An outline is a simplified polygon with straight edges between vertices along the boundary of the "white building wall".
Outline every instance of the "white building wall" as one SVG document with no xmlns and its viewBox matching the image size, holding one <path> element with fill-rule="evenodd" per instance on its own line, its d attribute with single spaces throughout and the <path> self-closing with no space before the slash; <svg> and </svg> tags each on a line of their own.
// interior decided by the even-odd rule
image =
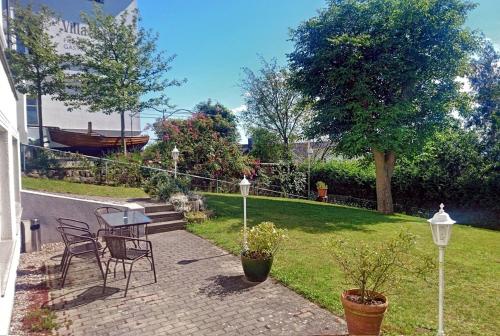
<svg viewBox="0 0 500 336">
<path fill-rule="evenodd" d="M 16 102 L 16 95 L 13 90 L 12 83 L 9 79 L 5 55 L 6 45 L 6 40 L 2 29 L 0 29 L 0 335 L 8 335 L 15 292 L 15 284 L 20 248 L 20 239 L 19 224 L 21 215 L 20 198 L 19 139 L 19 129 L 23 130 L 25 126 L 18 122 L 18 116 Z M 2 6 L 5 0 L 0 0 Z"/>
<path fill-rule="evenodd" d="M 60 16 L 60 21 L 53 27 L 49 33 L 53 36 L 53 40 L 57 43 L 57 49 L 59 53 L 77 54 L 78 50 L 68 41 L 69 37 L 75 38 L 79 36 L 84 36 L 85 29 L 81 22 L 80 16 L 82 12 L 92 13 L 94 5 L 101 2 L 105 13 L 115 16 L 119 16 L 126 11 L 130 13 L 137 8 L 136 0 L 106 0 L 102 1 L 80 0 L 63 1 L 57 0 L 22 0 L 21 4 L 31 3 L 35 10 L 42 5 L 46 5 L 57 14 Z M 93 129 L 96 131 L 102 130 L 116 132 L 117 136 L 121 130 L 120 121 L 120 116 L 116 114 L 107 115 L 100 112 L 90 113 L 87 109 L 83 108 L 69 113 L 63 102 L 58 101 L 47 95 L 42 97 L 43 121 L 45 127 L 51 126 L 69 130 L 87 130 L 88 122 L 92 122 Z M 140 118 L 126 115 L 125 130 L 140 133 L 141 129 Z M 38 131 L 35 125 L 29 125 L 28 136 L 34 139 L 38 139 Z"/>
</svg>

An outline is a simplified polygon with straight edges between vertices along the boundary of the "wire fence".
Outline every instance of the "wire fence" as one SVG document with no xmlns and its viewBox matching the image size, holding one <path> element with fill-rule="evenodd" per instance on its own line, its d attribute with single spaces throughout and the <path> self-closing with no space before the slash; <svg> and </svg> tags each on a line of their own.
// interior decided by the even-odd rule
<svg viewBox="0 0 500 336">
<path fill-rule="evenodd" d="M 162 167 L 147 166 L 136 163 L 97 157 L 31 145 L 21 145 L 21 167 L 24 174 L 28 176 L 62 179 L 75 182 L 104 185 L 115 185 L 135 187 L 142 187 L 144 181 L 157 173 L 165 173 L 172 177 L 176 174 L 173 169 L 166 169 Z M 223 193 L 239 193 L 239 179 L 222 179 L 204 176 L 177 171 L 178 176 L 190 178 L 190 190 L 197 191 Z M 263 185 L 257 180 L 252 182 L 250 189 L 250 195 L 303 199 L 309 199 L 304 195 L 287 193 L 276 186 Z M 363 199 L 345 195 L 329 194 L 325 202 L 367 209 L 376 210 L 376 200 Z M 415 207 L 410 207 L 394 203 L 395 212 L 426 218 L 431 218 L 434 211 Z M 312 199 L 316 198 L 316 194 L 312 193 Z M 306 189 L 303 194 L 308 194 Z"/>
</svg>

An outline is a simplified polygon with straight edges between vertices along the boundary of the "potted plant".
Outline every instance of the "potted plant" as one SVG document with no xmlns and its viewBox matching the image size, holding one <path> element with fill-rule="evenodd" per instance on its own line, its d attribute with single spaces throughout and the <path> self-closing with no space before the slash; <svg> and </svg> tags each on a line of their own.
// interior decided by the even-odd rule
<svg viewBox="0 0 500 336">
<path fill-rule="evenodd" d="M 270 222 L 262 222 L 248 230 L 247 237 L 247 246 L 243 248 L 241 255 L 242 266 L 247 280 L 254 282 L 261 282 L 266 280 L 268 276 L 272 266 L 274 255 L 279 249 L 286 236 L 286 231 L 275 227 L 274 223 Z"/>
<path fill-rule="evenodd" d="M 316 186 L 318 194 L 318 197 L 323 198 L 327 196 L 328 188 L 328 186 L 322 181 L 318 181 L 317 183 L 316 181 Z"/>
<path fill-rule="evenodd" d="M 426 274 L 431 268 L 432 259 L 419 257 L 414 253 L 415 245 L 415 236 L 407 232 L 402 232 L 388 241 L 378 243 L 357 241 L 335 240 L 332 244 L 332 253 L 334 259 L 342 271 L 349 285 L 354 287 L 341 293 L 341 300 L 344 310 L 348 330 L 350 335 L 379 335 L 384 315 L 390 303 L 384 293 L 388 288 L 392 289 L 403 281 L 403 277 Z"/>
</svg>

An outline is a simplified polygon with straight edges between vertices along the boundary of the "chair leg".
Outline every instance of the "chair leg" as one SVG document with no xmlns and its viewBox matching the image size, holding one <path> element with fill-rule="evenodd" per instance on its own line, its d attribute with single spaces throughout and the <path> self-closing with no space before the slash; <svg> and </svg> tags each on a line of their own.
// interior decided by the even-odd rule
<svg viewBox="0 0 500 336">
<path fill-rule="evenodd" d="M 110 258 L 106 263 L 106 268 L 103 287 L 102 293 L 104 294 L 105 293 L 107 278 L 109 269 L 109 265 L 111 260 Z"/>
<path fill-rule="evenodd" d="M 101 262 L 98 251 L 96 249 L 94 252 L 96 257 L 99 268 L 101 272 L 101 274 L 104 280 L 104 272 Z"/>
<path fill-rule="evenodd" d="M 63 254 L 61 258 L 60 265 L 59 265 L 61 270 L 62 270 L 65 264 L 65 261 L 67 257 L 68 252 L 67 251 L 67 247 L 65 247 Z"/>
<path fill-rule="evenodd" d="M 131 278 L 131 274 L 134 262 L 135 262 L 135 260 L 131 262 L 129 271 L 129 275 L 127 281 L 126 287 L 125 290 L 124 297 L 126 297 L 129 285 L 130 280 Z"/>
<path fill-rule="evenodd" d="M 151 261 L 152 268 L 154 275 L 154 281 L 156 284 L 157 280 L 157 279 L 155 267 L 153 255 L 151 253 L 151 259 L 152 263 Z M 149 261 L 149 258 L 148 259 Z"/>
<path fill-rule="evenodd" d="M 122 259 L 122 263 L 123 269 L 124 277 L 127 278 L 126 272 L 124 259 Z"/>
<path fill-rule="evenodd" d="M 67 259 L 66 264 L 63 270 L 62 279 L 61 288 L 64 287 L 65 282 L 70 265 L 73 255 L 71 255 L 68 257 L 68 261 Z"/>
</svg>

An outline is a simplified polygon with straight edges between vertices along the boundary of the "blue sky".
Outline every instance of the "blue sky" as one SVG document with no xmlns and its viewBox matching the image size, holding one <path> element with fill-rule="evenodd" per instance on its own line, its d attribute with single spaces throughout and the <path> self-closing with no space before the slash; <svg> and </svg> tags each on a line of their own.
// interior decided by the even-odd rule
<svg viewBox="0 0 500 336">
<path fill-rule="evenodd" d="M 259 66 L 258 55 L 262 55 L 265 59 L 277 58 L 280 63 L 286 64 L 286 54 L 291 51 L 293 46 L 289 39 L 289 28 L 294 28 L 301 22 L 315 15 L 316 10 L 324 6 L 325 0 L 166 0 L 160 1 L 138 0 L 138 4 L 143 20 L 142 25 L 159 33 L 159 48 L 177 56 L 169 76 L 179 79 L 187 78 L 187 83 L 177 88 L 172 88 L 167 92 L 173 104 L 180 108 L 192 109 L 198 102 L 211 98 L 233 109 L 243 106 L 242 92 L 238 86 L 242 67 L 249 67 L 256 70 Z M 480 29 L 500 47 L 500 0 L 480 0 L 477 8 L 471 13 L 468 24 L 471 28 Z M 153 119 L 145 119 L 146 123 Z"/>
</svg>

